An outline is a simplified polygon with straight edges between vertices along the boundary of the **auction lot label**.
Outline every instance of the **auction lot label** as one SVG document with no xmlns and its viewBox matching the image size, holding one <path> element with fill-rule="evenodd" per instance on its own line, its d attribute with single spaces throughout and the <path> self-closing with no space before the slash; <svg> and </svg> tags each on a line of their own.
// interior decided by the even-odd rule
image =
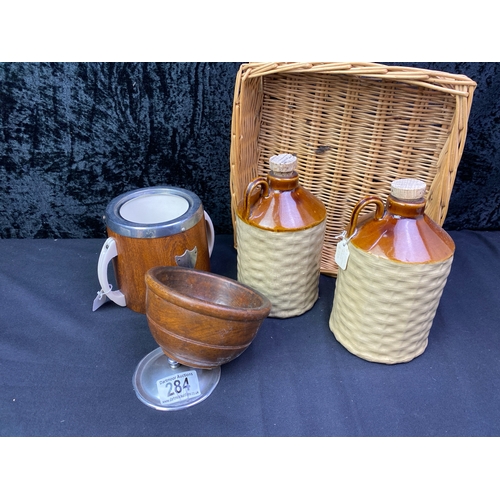
<svg viewBox="0 0 500 500">
<path fill-rule="evenodd" d="M 197 397 L 201 394 L 199 387 L 199 383 L 196 371 L 187 371 L 161 379 L 157 381 L 158 394 L 162 405 L 167 405 L 174 402 L 188 400 Z"/>
</svg>

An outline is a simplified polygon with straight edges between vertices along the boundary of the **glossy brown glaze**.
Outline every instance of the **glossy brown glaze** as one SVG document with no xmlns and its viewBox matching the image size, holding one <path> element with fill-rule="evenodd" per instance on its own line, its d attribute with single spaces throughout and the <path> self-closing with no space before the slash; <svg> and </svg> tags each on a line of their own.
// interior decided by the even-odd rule
<svg viewBox="0 0 500 500">
<path fill-rule="evenodd" d="M 446 232 L 424 213 L 426 200 L 422 199 L 412 202 L 399 200 L 395 197 L 389 196 L 387 200 L 385 212 L 380 209 L 384 202 L 377 197 L 370 197 L 363 200 L 353 210 L 351 221 L 347 236 L 354 234 L 351 240 L 352 244 L 365 252 L 392 260 L 407 263 L 427 263 L 444 261 L 454 254 L 455 246 L 454 242 Z M 357 218 L 362 208 L 370 204 L 376 204 L 377 211 L 372 219 L 357 226 Z"/>
<path fill-rule="evenodd" d="M 240 355 L 253 341 L 262 322 L 270 312 L 271 304 L 268 299 L 254 290 L 234 280 L 206 272 L 179 267 L 161 266 L 149 270 L 146 274 L 146 311 L 149 327 L 155 340 L 169 358 L 189 367 L 209 369 L 231 361 Z"/>
<path fill-rule="evenodd" d="M 107 228 L 108 236 L 113 237 L 116 242 L 118 254 L 113 260 L 113 265 L 118 288 L 125 295 L 127 307 L 142 314 L 146 314 L 146 296 L 145 273 L 151 268 L 157 266 L 171 266 L 176 265 L 175 257 L 180 256 L 187 250 L 197 249 L 197 256 L 195 268 L 206 271 L 210 271 L 210 262 L 206 232 L 206 220 L 202 218 L 195 226 L 183 232 L 176 234 L 158 238 L 133 238 L 120 235 Z"/>
<path fill-rule="evenodd" d="M 305 229 L 315 226 L 323 221 L 326 216 L 326 209 L 323 203 L 311 193 L 300 185 L 298 173 L 294 172 L 290 177 L 278 177 L 271 172 L 265 177 L 259 177 L 253 180 L 247 187 L 244 199 L 240 203 L 238 207 L 238 216 L 248 224 L 272 231 L 293 231 Z"/>
</svg>

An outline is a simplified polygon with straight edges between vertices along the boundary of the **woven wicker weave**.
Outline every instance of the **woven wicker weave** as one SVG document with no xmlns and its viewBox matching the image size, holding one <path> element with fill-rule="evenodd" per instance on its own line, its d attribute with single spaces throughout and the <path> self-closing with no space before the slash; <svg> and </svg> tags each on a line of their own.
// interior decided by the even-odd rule
<svg viewBox="0 0 500 500">
<path fill-rule="evenodd" d="M 444 223 L 459 162 L 463 152 L 473 94 L 476 83 L 466 76 L 415 68 L 389 66 L 373 63 L 251 63 L 241 65 L 236 79 L 233 108 L 230 162 L 230 181 L 233 227 L 235 232 L 236 208 L 249 182 L 257 176 L 267 174 L 269 158 L 275 154 L 291 153 L 297 156 L 301 184 L 321 199 L 327 208 L 327 227 L 322 256 L 321 273 L 336 276 L 337 268 L 334 259 L 337 237 L 347 226 L 352 209 L 358 201 L 368 195 L 378 195 L 384 199 L 389 194 L 391 180 L 408 176 L 424 181 L 428 187 L 426 212 L 438 225 Z"/>
</svg>

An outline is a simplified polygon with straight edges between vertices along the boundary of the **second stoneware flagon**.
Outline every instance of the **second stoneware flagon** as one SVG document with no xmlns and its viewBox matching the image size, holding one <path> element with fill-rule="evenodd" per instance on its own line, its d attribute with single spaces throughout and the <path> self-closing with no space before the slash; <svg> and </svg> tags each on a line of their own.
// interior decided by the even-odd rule
<svg viewBox="0 0 500 500">
<path fill-rule="evenodd" d="M 407 362 L 422 354 L 427 347 L 429 334 L 452 264 L 455 247 L 453 240 L 444 230 L 425 214 L 425 183 L 414 179 L 401 179 L 392 182 L 390 194 L 385 205 L 380 197 L 370 196 L 360 201 L 353 209 L 350 224 L 342 240 L 337 246 L 337 260 L 339 268 L 329 325 L 337 340 L 352 353 L 369 361 L 391 364 Z M 360 213 L 371 204 L 375 206 L 375 214 L 372 218 L 365 216 L 361 223 Z"/>
</svg>

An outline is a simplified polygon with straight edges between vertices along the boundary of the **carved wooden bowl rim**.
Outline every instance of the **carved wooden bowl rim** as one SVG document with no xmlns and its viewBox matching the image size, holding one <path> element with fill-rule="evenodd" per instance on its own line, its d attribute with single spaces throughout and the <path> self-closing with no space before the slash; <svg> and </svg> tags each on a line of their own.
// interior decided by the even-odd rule
<svg viewBox="0 0 500 500">
<path fill-rule="evenodd" d="M 254 289 L 244 284 L 230 278 L 206 271 L 196 269 L 174 266 L 159 266 L 151 269 L 146 273 L 145 277 L 148 293 L 153 292 L 159 297 L 172 304 L 193 312 L 226 320 L 241 321 L 261 321 L 270 314 L 271 304 L 268 298 Z M 200 291 L 207 286 L 225 291 L 223 304 L 211 300 L 201 298 Z M 181 292 L 168 284 L 178 280 L 190 281 L 197 293 L 192 295 Z M 226 298 L 230 296 L 248 298 L 236 304 Z M 175 277 L 175 281 L 170 279 Z"/>
</svg>

